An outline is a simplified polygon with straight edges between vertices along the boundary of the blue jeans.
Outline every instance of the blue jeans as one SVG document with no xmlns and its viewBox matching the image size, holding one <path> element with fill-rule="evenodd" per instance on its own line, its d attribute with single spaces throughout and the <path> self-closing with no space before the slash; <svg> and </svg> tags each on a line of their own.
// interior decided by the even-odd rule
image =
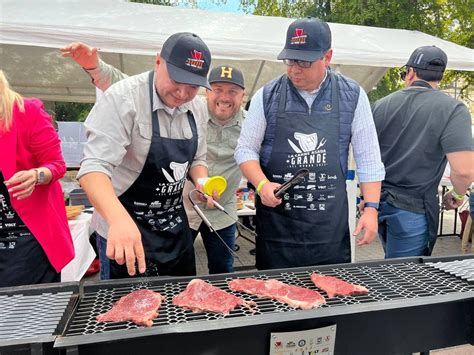
<svg viewBox="0 0 474 355">
<path fill-rule="evenodd" d="M 98 252 L 98 254 L 100 262 L 100 276 L 101 280 L 106 280 L 110 279 L 110 261 L 107 256 L 106 254 L 107 240 L 98 234 L 96 234 L 96 244 Z"/>
<path fill-rule="evenodd" d="M 415 256 L 424 256 L 429 240 L 427 219 L 425 214 L 417 213 L 397 208 L 384 201 L 380 203 L 378 219 L 379 224 L 378 229 L 379 237 L 382 243 L 385 253 L 385 258 L 389 258 Z"/>
<path fill-rule="evenodd" d="M 194 240 L 199 232 L 200 233 L 207 253 L 208 261 L 209 274 L 228 273 L 233 272 L 233 263 L 234 259 L 233 256 L 228 249 L 224 246 L 222 242 L 215 233 L 211 232 L 209 228 L 202 222 L 198 231 L 192 230 Z M 236 230 L 236 223 L 224 228 L 216 231 L 225 242 L 228 247 L 232 250 L 234 250 Z"/>
</svg>

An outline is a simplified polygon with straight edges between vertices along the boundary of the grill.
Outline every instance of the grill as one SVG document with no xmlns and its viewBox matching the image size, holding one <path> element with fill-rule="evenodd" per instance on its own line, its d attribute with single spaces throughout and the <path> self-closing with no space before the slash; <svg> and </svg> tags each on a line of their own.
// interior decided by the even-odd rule
<svg viewBox="0 0 474 355">
<path fill-rule="evenodd" d="M 474 342 L 474 283 L 445 271 L 440 265 L 454 267 L 469 257 L 456 258 L 412 258 L 356 264 L 333 265 L 318 267 L 216 275 L 203 278 L 211 284 L 245 299 L 258 303 L 254 311 L 238 308 L 225 317 L 211 313 L 193 313 L 172 305 L 172 298 L 184 289 L 191 278 L 159 278 L 120 280 L 97 283 L 86 283 L 80 295 L 80 300 L 74 311 L 68 316 L 66 330 L 55 340 L 55 347 L 67 349 L 71 353 L 99 354 L 104 352 L 127 353 L 160 349 L 160 354 L 265 354 L 269 352 L 269 333 L 311 329 L 337 324 L 335 354 L 352 354 L 374 352 L 387 354 L 400 351 L 419 351 Z M 312 272 L 339 277 L 352 283 L 364 285 L 369 289 L 369 294 L 328 299 L 326 305 L 314 310 L 298 310 L 275 301 L 260 299 L 249 295 L 231 291 L 226 284 L 233 278 L 252 277 L 263 279 L 277 279 L 286 283 L 318 290 L 309 278 Z M 151 328 L 139 327 L 130 322 L 110 323 L 99 323 L 94 319 L 98 314 L 106 312 L 120 297 L 134 290 L 145 287 L 160 293 L 167 298 L 159 310 L 159 315 Z"/>
<path fill-rule="evenodd" d="M 42 353 L 43 344 L 52 343 L 57 335 L 64 326 L 61 322 L 65 315 L 72 312 L 74 304 L 77 298 L 74 294 L 78 295 L 78 284 L 67 284 L 48 286 L 39 286 L 17 287 L 0 289 L 0 349 L 4 348 L 0 353 L 11 351 L 20 352 L 20 348 L 33 353 Z"/>
</svg>

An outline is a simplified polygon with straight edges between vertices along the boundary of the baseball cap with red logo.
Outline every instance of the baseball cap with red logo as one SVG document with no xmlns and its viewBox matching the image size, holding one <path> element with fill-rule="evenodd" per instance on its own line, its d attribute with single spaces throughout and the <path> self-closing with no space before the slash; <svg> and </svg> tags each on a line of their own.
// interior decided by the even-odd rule
<svg viewBox="0 0 474 355">
<path fill-rule="evenodd" d="M 311 61 L 311 62 L 319 59 L 323 56 L 325 52 L 331 48 L 331 32 L 328 24 L 321 20 L 310 17 L 300 19 L 296 20 L 289 25 L 287 32 L 287 36 L 284 49 L 282 50 L 278 56 L 278 60 L 290 59 L 294 60 Z"/>
<path fill-rule="evenodd" d="M 211 61 L 211 54 L 209 49 L 202 39 L 196 34 L 187 32 L 175 33 L 167 39 L 163 45 L 160 55 L 166 62 L 167 69 L 168 73 L 173 80 L 179 83 L 201 86 L 211 89 L 207 77 Z"/>
</svg>

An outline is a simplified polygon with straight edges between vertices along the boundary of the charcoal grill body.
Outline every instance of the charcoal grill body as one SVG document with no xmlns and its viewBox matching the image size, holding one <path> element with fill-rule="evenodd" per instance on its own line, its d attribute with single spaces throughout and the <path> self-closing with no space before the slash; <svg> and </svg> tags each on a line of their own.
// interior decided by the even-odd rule
<svg viewBox="0 0 474 355">
<path fill-rule="evenodd" d="M 474 256 L 441 258 L 411 258 L 363 263 L 228 274 L 203 277 L 207 281 L 248 301 L 255 301 L 257 305 L 255 315 L 250 310 L 238 308 L 225 317 L 209 313 L 193 313 L 172 305 L 172 297 L 181 292 L 192 278 L 150 278 L 146 280 L 118 280 L 96 283 L 86 283 L 80 295 L 80 300 L 68 319 L 65 331 L 55 340 L 55 347 L 70 354 L 102 354 L 106 353 L 123 354 L 143 353 L 166 354 L 209 354 L 250 355 L 269 354 L 270 333 L 304 330 L 337 324 L 335 354 L 394 354 L 402 352 L 417 352 L 469 343 L 474 345 L 474 283 L 426 264 L 431 262 L 469 259 Z M 327 299 L 327 305 L 311 310 L 297 310 L 273 300 L 264 300 L 253 296 L 231 291 L 226 283 L 234 278 L 252 277 L 267 279 L 273 278 L 291 284 L 318 290 L 309 279 L 312 272 L 341 277 L 350 282 L 363 285 L 369 288 L 370 294 Z M 160 293 L 166 297 L 152 328 L 139 327 L 129 322 L 115 323 L 99 323 L 95 321 L 96 315 L 107 311 L 115 301 L 125 294 L 144 286 Z"/>
</svg>

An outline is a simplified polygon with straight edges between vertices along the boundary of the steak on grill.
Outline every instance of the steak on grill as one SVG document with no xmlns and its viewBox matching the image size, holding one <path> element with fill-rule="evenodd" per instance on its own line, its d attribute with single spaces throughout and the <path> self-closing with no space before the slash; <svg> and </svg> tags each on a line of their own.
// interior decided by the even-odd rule
<svg viewBox="0 0 474 355">
<path fill-rule="evenodd" d="M 180 307 L 196 312 L 210 312 L 221 313 L 226 315 L 238 306 L 241 306 L 249 308 L 256 305 L 255 302 L 247 302 L 242 299 L 208 283 L 200 279 L 193 279 L 188 284 L 185 290 L 173 298 L 173 304 Z"/>
<path fill-rule="evenodd" d="M 150 327 L 153 325 L 153 319 L 158 316 L 158 310 L 165 297 L 159 293 L 146 289 L 141 289 L 132 292 L 120 298 L 107 313 L 99 314 L 95 319 L 100 322 L 114 322 L 131 321 L 138 325 L 144 325 Z"/>
<path fill-rule="evenodd" d="M 243 279 L 239 279 L 231 280 L 228 284 L 231 290 L 243 292 L 263 298 L 268 298 L 275 299 L 281 302 L 296 308 L 307 309 L 317 308 L 325 303 L 324 297 L 319 292 L 311 290 L 307 288 L 297 286 L 289 285 L 277 280 L 272 279 L 268 280 L 261 280 L 250 278 Z"/>
<path fill-rule="evenodd" d="M 352 284 L 333 276 L 326 276 L 315 273 L 311 275 L 312 282 L 319 288 L 326 292 L 328 296 L 328 298 L 332 298 L 338 295 L 343 296 L 348 296 L 358 294 L 365 294 L 369 292 L 369 291 L 366 287 L 359 285 Z"/>
</svg>

